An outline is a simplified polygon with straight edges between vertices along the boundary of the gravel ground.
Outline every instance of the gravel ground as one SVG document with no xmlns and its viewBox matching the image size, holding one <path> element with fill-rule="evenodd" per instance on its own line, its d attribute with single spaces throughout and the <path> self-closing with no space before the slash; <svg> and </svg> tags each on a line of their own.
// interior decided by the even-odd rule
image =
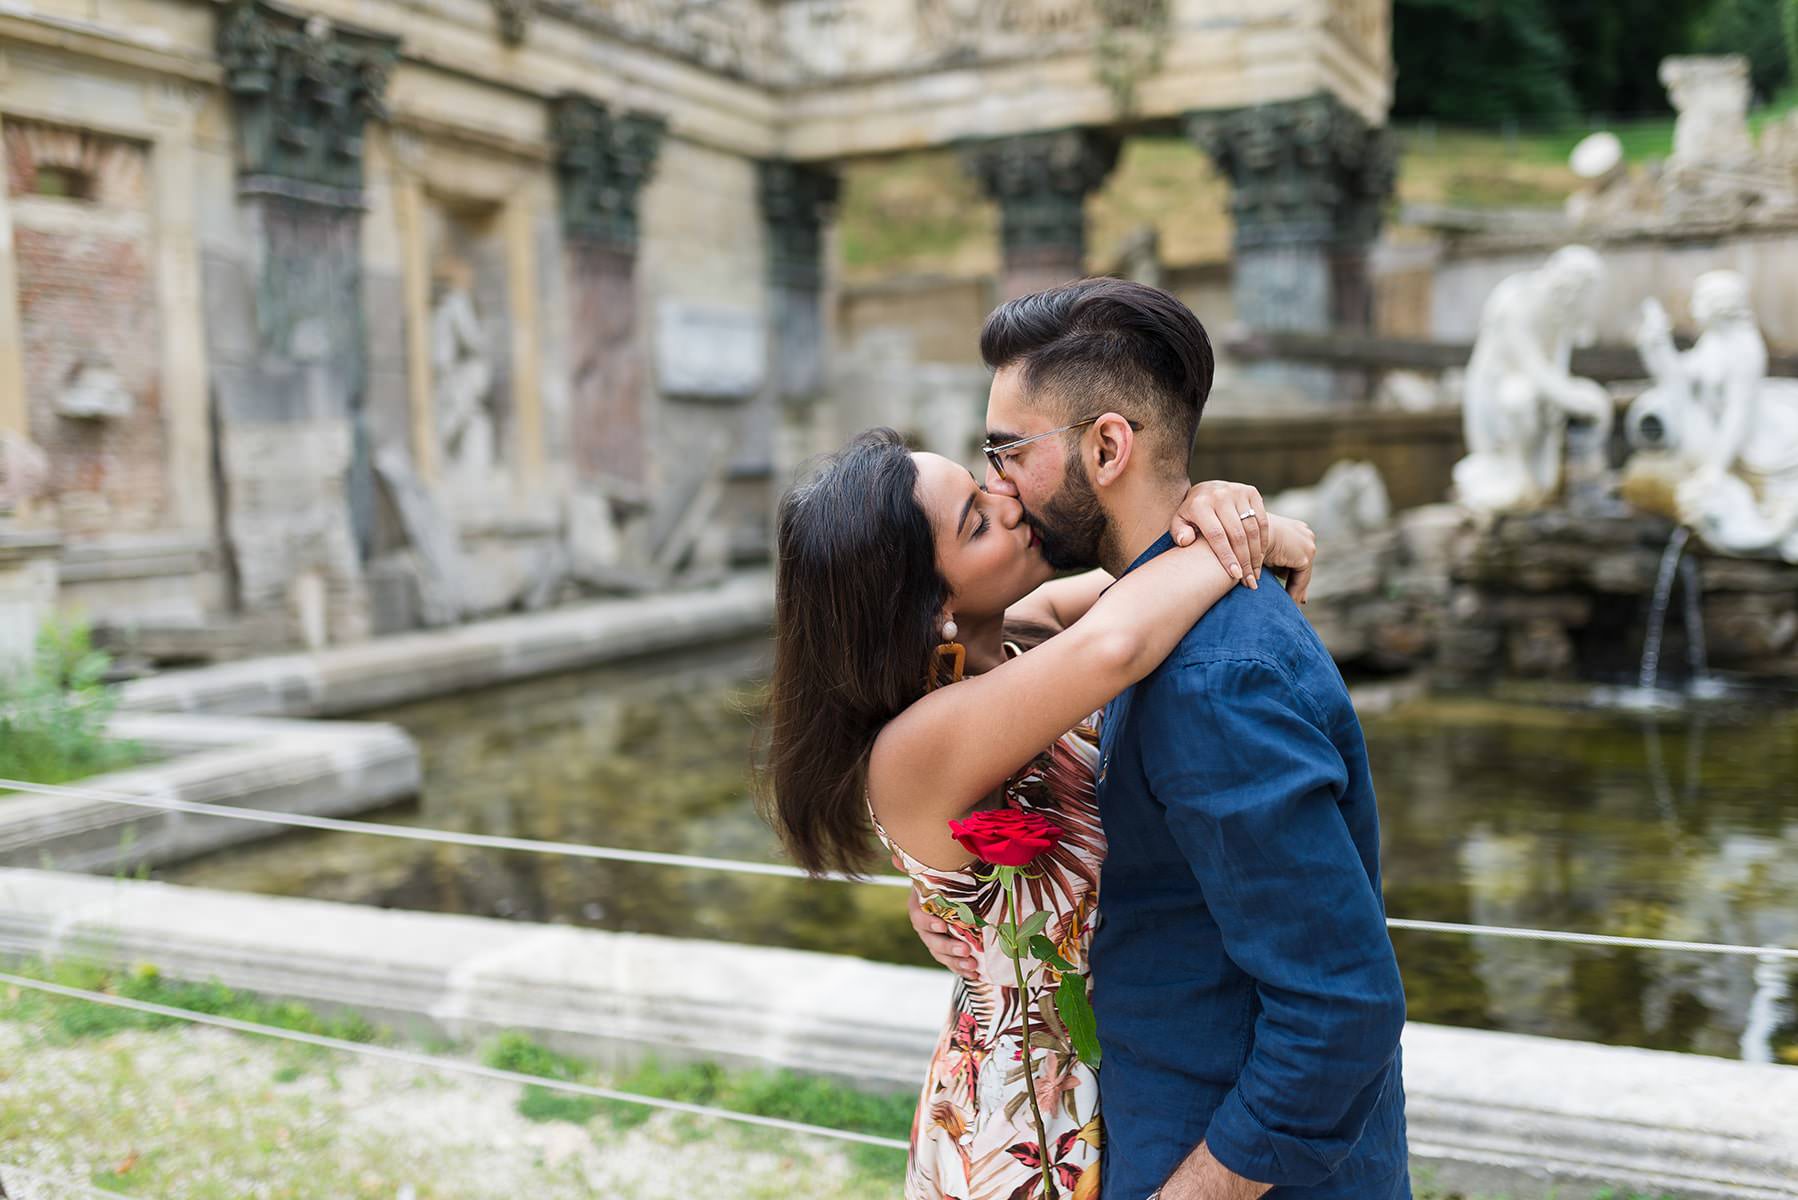
<svg viewBox="0 0 1798 1200">
<path fill-rule="evenodd" d="M 48 1045 L 31 1025 L 0 1020 L 0 1177 L 11 1200 L 122 1194 L 171 1200 L 251 1200 L 355 1198 L 402 1200 L 498 1200 L 597 1197 L 653 1200 L 723 1195 L 738 1200 L 842 1197 L 848 1200 L 891 1200 L 899 1195 L 903 1155 L 664 1113 L 623 1131 L 603 1114 L 584 1124 L 532 1122 L 517 1114 L 518 1087 L 195 1027 L 127 1031 L 66 1045 Z"/>
</svg>

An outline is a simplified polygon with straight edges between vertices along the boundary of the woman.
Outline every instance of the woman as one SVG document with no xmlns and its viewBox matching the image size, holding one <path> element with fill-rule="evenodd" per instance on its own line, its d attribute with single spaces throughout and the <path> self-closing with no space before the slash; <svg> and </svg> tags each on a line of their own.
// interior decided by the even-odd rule
<svg viewBox="0 0 1798 1200">
<path fill-rule="evenodd" d="M 908 1200 L 1035 1197 L 1042 1155 L 1020 1051 L 1020 1011 L 1028 1010 L 1033 1031 L 1031 1063 L 1053 1171 L 1067 1197 L 1097 1195 L 1099 1136 L 1096 1075 L 1076 1060 L 1051 998 L 1062 976 L 1035 963 L 1020 994 L 1011 960 L 953 913 L 962 904 L 988 922 L 1001 919 L 1004 899 L 950 834 L 947 823 L 980 809 L 1006 807 L 1041 815 L 1061 827 L 1061 841 L 1034 864 L 1018 920 L 1042 911 L 1061 958 L 1083 976 L 1105 843 L 1094 803 L 1095 711 L 1153 670 L 1199 617 L 1235 584 L 1207 542 L 1162 554 L 1115 583 L 1103 571 L 1055 581 L 1016 499 L 984 492 L 966 470 L 939 456 L 910 453 L 890 430 L 864 433 L 781 503 L 778 534 L 776 654 L 770 694 L 766 810 L 793 858 L 811 872 L 859 871 L 877 834 L 958 938 L 973 951 L 931 1066 L 914 1124 L 906 1190 Z M 1259 495 L 1239 485 L 1203 485 L 1189 493 L 1174 524 L 1180 536 L 1207 514 L 1260 509 Z M 1308 572 L 1314 543 L 1304 525 L 1270 516 L 1265 562 Z M 956 670 L 950 644 L 965 648 L 965 679 Z M 1249 557 L 1248 582 L 1262 564 Z"/>
</svg>

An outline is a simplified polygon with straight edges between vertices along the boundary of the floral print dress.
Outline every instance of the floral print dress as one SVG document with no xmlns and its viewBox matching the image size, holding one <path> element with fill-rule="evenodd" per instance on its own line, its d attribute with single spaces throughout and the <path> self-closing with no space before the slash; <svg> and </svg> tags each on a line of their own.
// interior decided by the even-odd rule
<svg viewBox="0 0 1798 1200">
<path fill-rule="evenodd" d="M 1060 1200 L 1095 1200 L 1099 1190 L 1100 1129 L 1097 1073 L 1078 1061 L 1052 999 L 1062 974 L 1026 956 L 1025 993 L 1020 997 L 1014 964 L 989 930 L 973 929 L 960 922 L 949 905 L 963 903 L 990 923 L 1005 919 L 1005 896 L 996 884 L 979 880 L 971 869 L 944 871 L 924 866 L 892 841 L 876 819 L 875 832 L 903 864 L 930 910 L 975 952 L 976 980 L 956 979 L 948 1020 L 935 1051 L 914 1120 L 904 1200 L 1038 1200 L 1042 1194 L 1041 1149 L 1025 1089 L 1019 1006 L 1028 1004 L 1038 1098 L 1049 1140 L 1048 1152 Z M 1105 843 L 1093 793 L 1097 751 L 1096 720 L 1069 732 L 1005 784 L 1005 806 L 1043 816 L 1063 828 L 1063 839 L 1030 868 L 1036 878 L 1023 878 L 1020 922 L 1040 910 L 1050 913 L 1046 931 L 1062 958 L 1085 977 Z"/>
</svg>

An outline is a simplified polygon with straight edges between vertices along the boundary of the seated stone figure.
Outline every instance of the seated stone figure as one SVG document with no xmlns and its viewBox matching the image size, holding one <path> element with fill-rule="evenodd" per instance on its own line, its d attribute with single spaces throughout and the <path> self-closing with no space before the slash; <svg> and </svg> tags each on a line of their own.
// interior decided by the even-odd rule
<svg viewBox="0 0 1798 1200">
<path fill-rule="evenodd" d="M 1597 255 L 1582 245 L 1558 249 L 1541 268 L 1507 277 L 1494 290 L 1483 308 L 1479 333 L 1465 378 L 1464 431 L 1469 454 L 1454 467 L 1455 497 L 1468 508 L 1489 512 L 1537 507 L 1551 500 L 1561 484 L 1566 436 L 1570 422 L 1582 428 L 1581 444 L 1599 454 L 1612 425 L 1613 406 L 1607 392 L 1594 381 L 1572 376 L 1569 367 L 1573 347 L 1590 343 L 1603 267 Z"/>
<path fill-rule="evenodd" d="M 1645 303 L 1636 344 L 1655 385 L 1632 405 L 1625 424 L 1631 443 L 1643 450 L 1628 466 L 1625 495 L 1653 494 L 1641 481 L 1658 477 L 1672 502 L 1667 515 L 1693 527 L 1713 548 L 1738 553 L 1771 552 L 1798 563 L 1798 380 L 1766 379 L 1768 353 L 1749 302 L 1745 280 L 1734 271 L 1713 271 L 1700 276 L 1693 288 L 1691 309 L 1701 333 L 1690 352 L 1676 350 L 1666 312 L 1652 299 Z"/>
</svg>

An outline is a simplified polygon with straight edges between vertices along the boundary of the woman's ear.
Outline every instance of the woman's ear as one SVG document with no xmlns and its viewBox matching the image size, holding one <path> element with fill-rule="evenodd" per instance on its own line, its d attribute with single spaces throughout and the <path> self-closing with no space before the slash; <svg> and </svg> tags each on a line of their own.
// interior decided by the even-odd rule
<svg viewBox="0 0 1798 1200">
<path fill-rule="evenodd" d="M 1117 482 L 1127 468 L 1133 454 L 1135 433 L 1126 418 L 1108 411 L 1093 424 L 1094 461 L 1091 480 L 1095 487 L 1103 487 Z"/>
</svg>

